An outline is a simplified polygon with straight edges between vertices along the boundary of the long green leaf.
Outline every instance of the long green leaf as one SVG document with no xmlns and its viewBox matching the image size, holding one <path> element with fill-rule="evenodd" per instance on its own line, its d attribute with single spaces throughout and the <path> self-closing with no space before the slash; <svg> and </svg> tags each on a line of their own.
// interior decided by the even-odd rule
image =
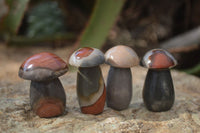
<svg viewBox="0 0 200 133">
<path fill-rule="evenodd" d="M 86 47 L 84 46 L 92 47 L 101 48 L 101 47 L 105 41 L 110 29 L 114 23 L 122 7 L 125 2 L 125 0 L 97 0 L 96 3 L 95 7 L 88 24 L 82 35 L 77 43 L 80 47 Z"/>
<path fill-rule="evenodd" d="M 28 4 L 29 0 L 3 0 L 3 3 L 6 5 L 4 6 L 9 8 L 7 15 L 3 17 L 0 21 L 0 32 L 2 33 L 6 33 L 12 35 L 16 34 L 25 12 L 26 8 Z"/>
<path fill-rule="evenodd" d="M 198 64 L 192 68 L 184 70 L 181 70 L 189 74 L 191 74 L 195 75 L 200 76 L 200 63 Z"/>
</svg>

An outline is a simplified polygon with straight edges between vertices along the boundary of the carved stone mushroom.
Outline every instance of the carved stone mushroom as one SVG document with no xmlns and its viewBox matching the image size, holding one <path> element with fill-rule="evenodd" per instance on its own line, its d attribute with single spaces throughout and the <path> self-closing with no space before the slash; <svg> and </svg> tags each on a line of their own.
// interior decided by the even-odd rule
<svg viewBox="0 0 200 133">
<path fill-rule="evenodd" d="M 66 97 L 64 89 L 58 77 L 64 74 L 68 71 L 68 67 L 66 63 L 60 58 L 54 54 L 45 52 L 37 54 L 36 54 L 30 57 L 24 61 L 19 70 L 19 77 L 20 77 L 27 80 L 31 80 L 30 91 L 30 103 L 33 110 L 39 117 L 47 117 L 45 118 L 52 117 L 62 115 L 65 109 L 66 103 Z"/>
<path fill-rule="evenodd" d="M 85 47 L 79 49 L 72 54 L 69 60 L 69 64 L 78 67 L 77 80 L 77 94 L 79 103 L 81 110 L 82 113 L 89 114 L 98 114 L 102 113 L 104 108 L 106 96 L 106 90 L 103 78 L 100 67 L 99 65 L 103 63 L 104 63 L 104 54 L 99 50 L 95 48 Z"/>
<path fill-rule="evenodd" d="M 139 64 L 139 60 L 137 55 L 134 50 L 127 46 L 122 45 L 118 45 L 108 50 L 105 54 L 105 59 L 106 63 L 110 65 L 110 68 L 107 81 L 107 106 L 112 108 L 116 110 L 123 110 L 127 108 L 128 108 L 129 105 L 132 97 L 132 79 L 131 70 L 130 68 L 134 66 Z"/>
<path fill-rule="evenodd" d="M 154 49 L 149 51 L 144 55 L 143 60 L 143 65 L 148 68 L 148 70 L 144 85 L 143 92 L 143 100 L 148 110 L 156 112 L 166 111 L 170 109 L 173 105 L 175 97 L 173 83 L 170 71 L 169 69 L 177 65 L 177 61 L 175 59 L 170 53 L 165 50 L 161 49 Z"/>
</svg>

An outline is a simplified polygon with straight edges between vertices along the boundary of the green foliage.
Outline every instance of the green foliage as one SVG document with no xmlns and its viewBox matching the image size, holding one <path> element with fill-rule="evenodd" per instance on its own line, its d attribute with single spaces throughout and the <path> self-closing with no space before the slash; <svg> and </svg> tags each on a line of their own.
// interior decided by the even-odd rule
<svg viewBox="0 0 200 133">
<path fill-rule="evenodd" d="M 33 8 L 28 14 L 28 26 L 26 32 L 28 37 L 27 42 L 31 42 L 35 39 L 38 41 L 45 40 L 50 38 L 58 33 L 59 38 L 69 38 L 63 36 L 66 32 L 65 18 L 61 10 L 58 6 L 57 1 L 41 1 L 43 2 Z M 110 29 L 114 23 L 122 7 L 126 0 L 96 0 L 95 7 L 88 24 L 83 33 L 78 43 L 82 47 L 86 46 L 90 46 L 100 48 L 103 44 L 108 34 Z M 27 7 L 29 0 L 0 0 L 0 33 L 8 35 L 6 41 L 14 43 L 15 41 L 20 43 L 24 40 L 24 37 L 19 37 L 15 36 L 18 30 Z M 74 38 L 70 36 L 70 38 Z"/>
<path fill-rule="evenodd" d="M 93 13 L 91 17 L 88 25 L 84 31 L 78 43 L 79 45 L 80 43 L 80 47 L 90 46 L 92 47 L 101 48 L 101 47 L 105 41 L 110 29 L 113 25 L 122 7 L 125 2 L 125 0 L 97 0 L 95 6 Z"/>
<path fill-rule="evenodd" d="M 28 17 L 28 25 L 27 36 L 30 37 L 34 37 L 47 36 L 65 32 L 65 21 L 64 16 L 61 10 L 58 6 L 58 3 L 55 1 L 49 1 L 38 4 L 37 6 L 36 6 L 29 12 Z"/>
<path fill-rule="evenodd" d="M 2 3 L 0 7 L 1 7 L 0 12 L 3 11 L 4 11 L 4 13 L 1 17 L 0 22 L 0 33 L 5 34 L 5 33 L 10 35 L 14 35 L 16 34 L 19 27 L 21 23 L 21 21 L 23 17 L 28 4 L 29 0 L 1 0 L 0 3 Z"/>
<path fill-rule="evenodd" d="M 200 76 L 200 63 L 198 64 L 192 68 L 186 70 L 182 70 L 189 74 L 194 74 L 192 75 Z"/>
</svg>

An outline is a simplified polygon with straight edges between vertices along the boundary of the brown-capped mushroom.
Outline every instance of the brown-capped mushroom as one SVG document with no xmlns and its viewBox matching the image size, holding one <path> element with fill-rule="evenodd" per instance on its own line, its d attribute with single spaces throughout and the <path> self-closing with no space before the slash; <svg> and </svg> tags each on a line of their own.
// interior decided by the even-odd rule
<svg viewBox="0 0 200 133">
<path fill-rule="evenodd" d="M 107 106 L 112 108 L 116 110 L 122 110 L 128 108 L 129 105 L 132 97 L 132 78 L 131 71 L 130 67 L 132 67 L 139 64 L 139 60 L 137 55 L 134 50 L 127 46 L 122 45 L 118 45 L 118 46 L 113 47 L 106 52 L 105 55 L 105 59 L 106 63 L 110 65 L 110 68 L 107 81 L 107 96 L 106 103 L 107 101 Z"/>
<path fill-rule="evenodd" d="M 72 54 L 69 60 L 69 64 L 78 67 L 77 80 L 77 94 L 79 103 L 82 113 L 89 114 L 98 114 L 102 113 L 104 108 L 106 96 L 106 91 L 103 78 L 100 67 L 99 65 L 103 63 L 104 63 L 104 54 L 99 50 L 95 48 L 85 47 L 79 49 Z"/>
<path fill-rule="evenodd" d="M 156 112 L 166 111 L 170 109 L 173 105 L 175 97 L 173 83 L 171 75 L 169 68 L 171 68 L 177 65 L 177 61 L 175 59 L 170 53 L 165 50 L 161 49 L 154 49 L 149 51 L 144 55 L 143 60 L 143 65 L 148 68 L 148 70 L 144 85 L 143 92 L 143 100 L 148 110 Z"/>
<path fill-rule="evenodd" d="M 52 117 L 62 115 L 65 109 L 66 99 L 66 97 L 64 89 L 58 77 L 62 75 L 68 71 L 68 67 L 66 63 L 60 58 L 54 54 L 46 52 L 36 54 L 30 57 L 24 61 L 19 70 L 19 77 L 20 77 L 27 80 L 31 80 L 30 91 L 30 103 L 33 110 L 39 117 L 47 117 L 45 118 Z"/>
</svg>

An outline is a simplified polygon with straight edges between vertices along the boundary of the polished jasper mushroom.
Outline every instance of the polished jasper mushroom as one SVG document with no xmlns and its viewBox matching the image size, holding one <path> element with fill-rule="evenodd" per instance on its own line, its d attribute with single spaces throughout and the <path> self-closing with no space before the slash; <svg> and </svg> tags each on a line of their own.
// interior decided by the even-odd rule
<svg viewBox="0 0 200 133">
<path fill-rule="evenodd" d="M 27 80 L 31 80 L 30 91 L 30 103 L 33 110 L 39 117 L 47 117 L 45 118 L 52 117 L 62 115 L 65 109 L 66 101 L 66 97 L 64 89 L 58 77 L 62 75 L 68 71 L 68 67 L 66 63 L 60 58 L 54 54 L 45 52 L 44 53 L 40 53 L 32 56 L 25 60 L 23 64 L 21 66 L 19 70 L 19 77 L 20 77 Z"/>
<path fill-rule="evenodd" d="M 132 97 L 132 78 L 130 66 L 131 67 L 138 65 L 139 61 L 138 57 L 134 50 L 127 46 L 122 45 L 118 45 L 108 50 L 105 54 L 105 59 L 106 63 L 110 65 L 110 68 L 107 81 L 107 106 L 112 108 L 116 110 L 122 110 L 128 108 L 129 105 Z"/>
<path fill-rule="evenodd" d="M 173 56 L 168 52 L 162 49 L 154 49 L 149 51 L 144 55 L 143 60 L 143 65 L 148 68 L 149 68 L 145 81 L 143 91 L 143 100 L 148 110 L 156 112 L 166 111 L 170 109 L 173 105 L 175 97 L 173 83 L 171 75 L 169 68 L 171 68 L 177 65 L 177 62 Z"/>
<path fill-rule="evenodd" d="M 70 65 L 72 65 L 78 67 L 77 80 L 77 94 L 79 103 L 82 113 L 89 114 L 98 114 L 102 113 L 104 108 L 106 96 L 106 91 L 100 67 L 99 65 L 103 63 L 104 63 L 104 54 L 99 50 L 95 48 L 85 47 L 79 49 L 72 54 L 69 60 Z"/>
</svg>

